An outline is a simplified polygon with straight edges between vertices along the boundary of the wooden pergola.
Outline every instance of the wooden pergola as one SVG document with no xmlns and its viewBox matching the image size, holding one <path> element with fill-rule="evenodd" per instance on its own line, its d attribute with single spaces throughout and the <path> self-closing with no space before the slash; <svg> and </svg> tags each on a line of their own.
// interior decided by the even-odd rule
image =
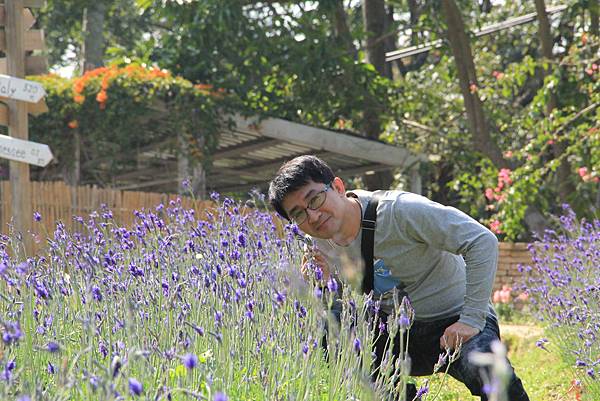
<svg viewBox="0 0 600 401">
<path fill-rule="evenodd" d="M 423 155 L 413 155 L 406 149 L 363 137 L 353 133 L 328 130 L 276 118 L 246 118 L 236 115 L 231 117 L 235 124 L 234 128 L 224 130 L 220 133 L 218 147 L 212 156 L 213 164 L 207 173 L 197 168 L 191 170 L 185 157 L 171 148 L 159 145 L 138 152 L 138 161 L 149 166 L 152 162 L 156 167 L 142 168 L 116 177 L 117 188 L 125 190 L 137 190 L 157 192 L 177 192 L 183 180 L 190 176 L 199 181 L 200 188 L 197 192 L 205 194 L 211 191 L 222 193 L 241 193 L 256 189 L 262 192 L 266 191 L 269 182 L 283 162 L 304 154 L 316 155 L 326 161 L 339 176 L 346 178 L 384 170 L 397 169 L 411 175 L 411 191 L 420 192 L 420 181 L 417 170 L 420 162 L 428 159 Z"/>
</svg>

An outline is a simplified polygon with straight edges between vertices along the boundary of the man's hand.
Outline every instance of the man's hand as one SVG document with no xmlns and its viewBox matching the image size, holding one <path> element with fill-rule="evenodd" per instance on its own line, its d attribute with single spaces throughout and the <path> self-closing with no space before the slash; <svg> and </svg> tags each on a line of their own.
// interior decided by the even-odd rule
<svg viewBox="0 0 600 401">
<path fill-rule="evenodd" d="M 444 349 L 448 348 L 452 349 L 456 349 L 460 345 L 465 343 L 474 336 L 478 334 L 480 330 L 463 323 L 457 322 L 446 328 L 443 335 L 440 339 L 440 348 Z"/>
<path fill-rule="evenodd" d="M 309 254 L 304 254 L 301 268 L 301 272 L 305 279 L 308 280 L 310 276 L 309 273 L 309 264 L 315 265 L 319 267 L 322 271 L 323 275 L 322 280 L 326 282 L 330 278 L 329 266 L 324 256 L 320 251 L 316 249 L 312 249 Z"/>
</svg>

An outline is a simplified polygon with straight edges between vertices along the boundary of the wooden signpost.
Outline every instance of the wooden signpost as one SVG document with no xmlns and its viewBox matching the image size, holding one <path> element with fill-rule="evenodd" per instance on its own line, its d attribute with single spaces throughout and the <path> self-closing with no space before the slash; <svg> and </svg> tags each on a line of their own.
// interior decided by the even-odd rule
<svg viewBox="0 0 600 401">
<path fill-rule="evenodd" d="M 0 157 L 3 158 L 28 164 L 32 164 L 37 166 L 44 167 L 52 160 L 53 156 L 48 145 L 14 138 L 9 136 L 0 135 Z"/>
<path fill-rule="evenodd" d="M 45 91 L 42 85 L 36 82 L 0 74 L 0 98 L 6 98 L 18 100 L 30 103 L 38 103 L 45 95 Z"/>
<path fill-rule="evenodd" d="M 28 142 L 28 108 L 35 105 L 38 112 L 45 110 L 45 104 L 40 104 L 45 94 L 40 84 L 24 79 L 26 72 L 26 66 L 34 66 L 37 73 L 43 72 L 39 66 L 45 64 L 38 54 L 35 59 L 30 59 L 30 51 L 43 50 L 44 46 L 43 31 L 34 29 L 35 19 L 29 8 L 42 7 L 43 1 L 37 0 L 4 0 L 4 4 L 0 4 L 0 49 L 7 56 L 0 64 L 1 73 L 7 75 L 0 75 L 0 101 L 6 105 L 0 108 L 0 124 L 7 125 L 9 136 L 0 135 L 0 157 L 10 159 L 10 179 L 13 210 L 12 215 L 16 231 L 22 233 L 27 253 L 32 252 L 32 242 L 27 232 L 31 230 L 32 212 L 29 163 L 44 166 L 51 160 L 52 154 L 46 145 Z"/>
</svg>

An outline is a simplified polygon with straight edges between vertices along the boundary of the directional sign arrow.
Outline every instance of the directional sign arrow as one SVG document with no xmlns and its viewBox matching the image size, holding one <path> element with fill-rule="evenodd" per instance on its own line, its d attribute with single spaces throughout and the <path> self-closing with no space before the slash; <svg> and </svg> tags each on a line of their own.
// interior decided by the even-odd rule
<svg viewBox="0 0 600 401">
<path fill-rule="evenodd" d="M 46 94 L 43 86 L 39 83 L 18 78 L 6 75 L 0 75 L 0 97 L 2 97 L 33 103 L 37 103 Z"/>
<path fill-rule="evenodd" d="M 44 167 L 52 160 L 53 156 L 48 145 L 23 140 L 4 135 L 0 135 L 0 158 L 3 158 L 26 163 Z"/>
</svg>

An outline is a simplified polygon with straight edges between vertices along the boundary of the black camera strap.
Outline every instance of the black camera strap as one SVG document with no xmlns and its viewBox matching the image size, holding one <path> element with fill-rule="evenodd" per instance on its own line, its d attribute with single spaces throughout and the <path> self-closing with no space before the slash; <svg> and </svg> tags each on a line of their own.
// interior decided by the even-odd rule
<svg viewBox="0 0 600 401">
<path fill-rule="evenodd" d="M 361 253 L 364 263 L 365 268 L 363 277 L 362 288 L 363 293 L 368 294 L 372 292 L 374 288 L 374 237 L 376 225 L 377 211 L 377 207 L 379 200 L 379 195 L 373 193 L 369 201 L 362 219 L 361 224 L 362 235 L 361 240 Z"/>
</svg>

